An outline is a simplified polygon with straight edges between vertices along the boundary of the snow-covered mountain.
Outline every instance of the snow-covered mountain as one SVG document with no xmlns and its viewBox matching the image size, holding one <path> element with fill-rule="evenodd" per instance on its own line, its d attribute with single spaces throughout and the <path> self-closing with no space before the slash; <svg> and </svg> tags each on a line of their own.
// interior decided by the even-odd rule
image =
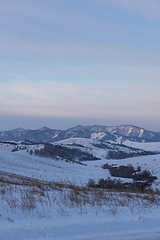
<svg viewBox="0 0 160 240">
<path fill-rule="evenodd" d="M 45 127 L 35 130 L 27 130 L 20 128 L 15 129 L 10 131 L 6 131 L 0 132 L 0 140 L 3 141 L 23 141 L 27 140 L 35 142 L 45 142 L 50 143 L 63 140 L 65 139 L 74 138 L 85 138 L 101 140 L 105 142 L 108 141 L 121 142 L 121 143 L 127 140 L 139 142 L 160 142 L 160 132 L 155 132 L 146 130 L 146 129 L 130 125 L 110 126 L 112 127 L 96 125 L 90 126 L 84 126 L 78 125 L 78 126 L 65 130 L 56 130 Z"/>
<path fill-rule="evenodd" d="M 10 131 L 6 131 L 0 132 L 0 140 L 3 141 L 23 141 L 27 140 L 35 142 L 41 142 L 50 143 L 67 139 L 72 138 L 85 138 L 101 140 L 104 142 L 108 141 L 119 142 L 123 143 L 126 140 L 134 141 L 139 142 L 160 142 L 160 132 L 155 132 L 146 130 L 146 129 L 135 126 L 130 125 L 110 126 L 92 125 L 94 126 L 83 126 L 79 125 L 72 128 L 65 130 L 56 130 L 45 127 L 35 130 L 27 130 L 20 128 L 15 129 Z"/>
<path fill-rule="evenodd" d="M 120 135 L 121 136 L 137 138 L 151 139 L 153 139 L 151 138 L 155 136 L 155 133 L 147 130 L 143 128 L 141 128 L 134 126 L 126 125 L 122 125 L 120 126 L 110 127 L 109 126 L 107 130 L 112 134 Z"/>
</svg>

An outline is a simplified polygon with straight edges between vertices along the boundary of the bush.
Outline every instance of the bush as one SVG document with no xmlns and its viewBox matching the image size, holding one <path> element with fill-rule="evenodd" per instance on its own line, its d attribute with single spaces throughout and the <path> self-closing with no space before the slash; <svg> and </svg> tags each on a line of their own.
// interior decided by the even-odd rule
<svg viewBox="0 0 160 240">
<path fill-rule="evenodd" d="M 95 181 L 93 179 L 89 179 L 87 186 L 89 187 L 96 188 L 105 189 L 122 191 L 139 192 L 145 192 L 147 187 L 151 185 L 148 181 L 141 182 L 123 183 L 121 180 L 117 179 L 113 179 L 109 178 L 105 179 L 102 178 L 98 180 L 98 184 L 95 184 Z"/>
<path fill-rule="evenodd" d="M 96 184 L 94 179 L 89 179 L 87 185 L 89 187 L 94 187 Z"/>
<path fill-rule="evenodd" d="M 142 181 L 143 180 L 147 180 L 148 182 L 152 182 L 158 178 L 156 176 L 152 176 L 150 171 L 145 170 L 142 172 L 137 174 L 136 172 L 132 177 L 134 180 L 138 180 Z"/>
<path fill-rule="evenodd" d="M 114 167 L 110 167 L 109 170 L 112 176 L 116 177 L 131 178 L 132 178 L 132 176 L 135 171 L 134 167 L 132 165 L 130 166 L 124 166 Z"/>
<path fill-rule="evenodd" d="M 18 151 L 18 147 L 17 146 L 13 148 L 11 152 L 15 152 Z"/>
<path fill-rule="evenodd" d="M 33 153 L 33 150 L 30 150 L 30 155 L 34 154 Z"/>
<path fill-rule="evenodd" d="M 123 189 L 123 184 L 121 180 L 108 178 L 104 180 L 103 178 L 101 179 L 99 179 L 98 183 L 97 187 L 98 185 L 98 188 L 111 189 Z"/>
<path fill-rule="evenodd" d="M 103 169 L 109 169 L 111 176 L 116 177 L 128 178 L 132 178 L 135 181 L 145 181 L 152 182 L 158 178 L 156 176 L 152 176 L 150 171 L 144 170 L 145 171 L 141 172 L 141 167 L 139 166 L 138 165 L 137 170 L 131 165 L 124 166 L 122 165 L 118 167 L 114 167 L 113 165 L 110 165 L 107 163 L 102 166 Z"/>
</svg>

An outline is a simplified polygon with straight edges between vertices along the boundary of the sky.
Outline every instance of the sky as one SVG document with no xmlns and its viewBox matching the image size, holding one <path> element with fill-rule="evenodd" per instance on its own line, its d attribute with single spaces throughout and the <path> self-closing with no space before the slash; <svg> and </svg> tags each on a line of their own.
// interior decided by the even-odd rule
<svg viewBox="0 0 160 240">
<path fill-rule="evenodd" d="M 45 126 L 55 129 L 65 129 L 78 125 L 105 125 L 110 126 L 124 124 L 130 124 L 146 128 L 155 131 L 160 131 L 160 16 L 159 12 L 160 6 L 160 0 L 136 0 L 132 1 L 124 0 L 27 0 L 0 0 L 0 127 L 0 131 L 21 127 L 35 129 Z"/>
</svg>

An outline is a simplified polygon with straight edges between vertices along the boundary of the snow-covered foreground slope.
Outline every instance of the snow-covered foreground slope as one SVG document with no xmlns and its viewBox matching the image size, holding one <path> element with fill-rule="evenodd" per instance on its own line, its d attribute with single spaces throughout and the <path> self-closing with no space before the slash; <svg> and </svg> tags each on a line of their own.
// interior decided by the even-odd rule
<svg viewBox="0 0 160 240">
<path fill-rule="evenodd" d="M 3 217 L 0 218 L 0 239 L 7 240 L 21 240 L 19 239 L 28 240 L 51 240 L 55 239 L 60 240 L 124 240 L 160 240 L 160 219 L 159 215 L 160 213 L 158 209 L 146 210 L 146 212 L 129 212 L 124 208 L 123 211 L 115 215 L 107 214 L 103 213 L 103 214 L 96 215 L 92 212 L 88 212 L 88 214 L 80 215 L 73 211 L 71 216 L 61 216 L 57 215 L 53 210 L 51 216 L 52 217 L 46 217 L 41 219 L 37 217 L 33 216 L 25 216 L 27 217 L 19 216 L 14 216 L 14 219 L 7 219 Z"/>
<path fill-rule="evenodd" d="M 118 197 L 119 201 L 117 205 L 114 201 L 115 194 L 109 196 L 114 200 L 108 200 L 108 204 L 82 204 L 69 202 L 67 196 L 65 199 L 63 191 L 49 191 L 43 196 L 35 195 L 35 199 L 39 199 L 38 206 L 28 211 L 23 204 L 23 195 L 32 193 L 29 188 L 18 186 L 13 187 L 8 186 L 6 190 L 1 190 L 0 221 L 0 239 L 5 240 L 9 239 L 14 240 L 24 239 L 29 240 L 41 239 L 48 240 L 54 239 L 61 240 L 107 240 L 105 239 L 113 240 L 146 240 L 160 240 L 160 207 L 154 203 L 150 202 L 145 206 L 141 200 L 135 200 L 130 196 L 121 202 L 121 196 Z M 59 161 L 47 158 L 43 158 L 31 155 L 26 151 L 12 152 L 0 149 L 0 172 L 5 172 L 22 175 L 23 176 L 36 178 L 42 180 L 65 181 L 75 183 L 79 185 L 85 185 L 92 177 L 96 182 L 100 178 L 106 178 L 110 175 L 108 169 L 102 169 L 101 165 L 107 162 L 110 164 L 124 165 L 131 164 L 136 167 L 138 165 L 145 169 L 152 171 L 158 178 L 156 182 L 158 188 L 160 182 L 160 155 L 144 156 L 131 158 L 120 160 L 111 160 L 105 159 L 94 161 L 86 161 L 87 166 L 63 161 Z M 13 206 L 19 204 L 19 208 Z M 44 197 L 44 204 L 41 203 Z M 35 188 L 31 190 L 37 191 Z M 9 197 L 9 203 L 7 201 Z"/>
</svg>

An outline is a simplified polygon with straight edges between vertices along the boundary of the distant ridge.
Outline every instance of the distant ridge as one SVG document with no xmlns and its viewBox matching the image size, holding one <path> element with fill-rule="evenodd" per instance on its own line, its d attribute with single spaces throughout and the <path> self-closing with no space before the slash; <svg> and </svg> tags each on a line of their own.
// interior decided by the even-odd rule
<svg viewBox="0 0 160 240">
<path fill-rule="evenodd" d="M 27 129 L 27 130 L 23 128 L 17 128 L 10 131 L 1 131 L 0 134 L 0 140 L 3 141 L 23 141 L 27 140 L 35 142 L 39 142 L 50 143 L 71 138 L 81 138 L 98 139 L 104 141 L 112 141 L 117 142 L 120 137 L 121 141 L 122 142 L 126 140 L 141 142 L 143 141 L 146 142 L 160 142 L 160 132 L 156 132 L 145 130 L 147 129 L 142 128 L 132 125 L 107 126 L 99 125 L 95 125 L 87 126 L 77 125 L 76 127 L 70 128 L 66 130 L 57 130 L 51 129 L 45 126 L 41 128 L 34 130 Z"/>
</svg>

